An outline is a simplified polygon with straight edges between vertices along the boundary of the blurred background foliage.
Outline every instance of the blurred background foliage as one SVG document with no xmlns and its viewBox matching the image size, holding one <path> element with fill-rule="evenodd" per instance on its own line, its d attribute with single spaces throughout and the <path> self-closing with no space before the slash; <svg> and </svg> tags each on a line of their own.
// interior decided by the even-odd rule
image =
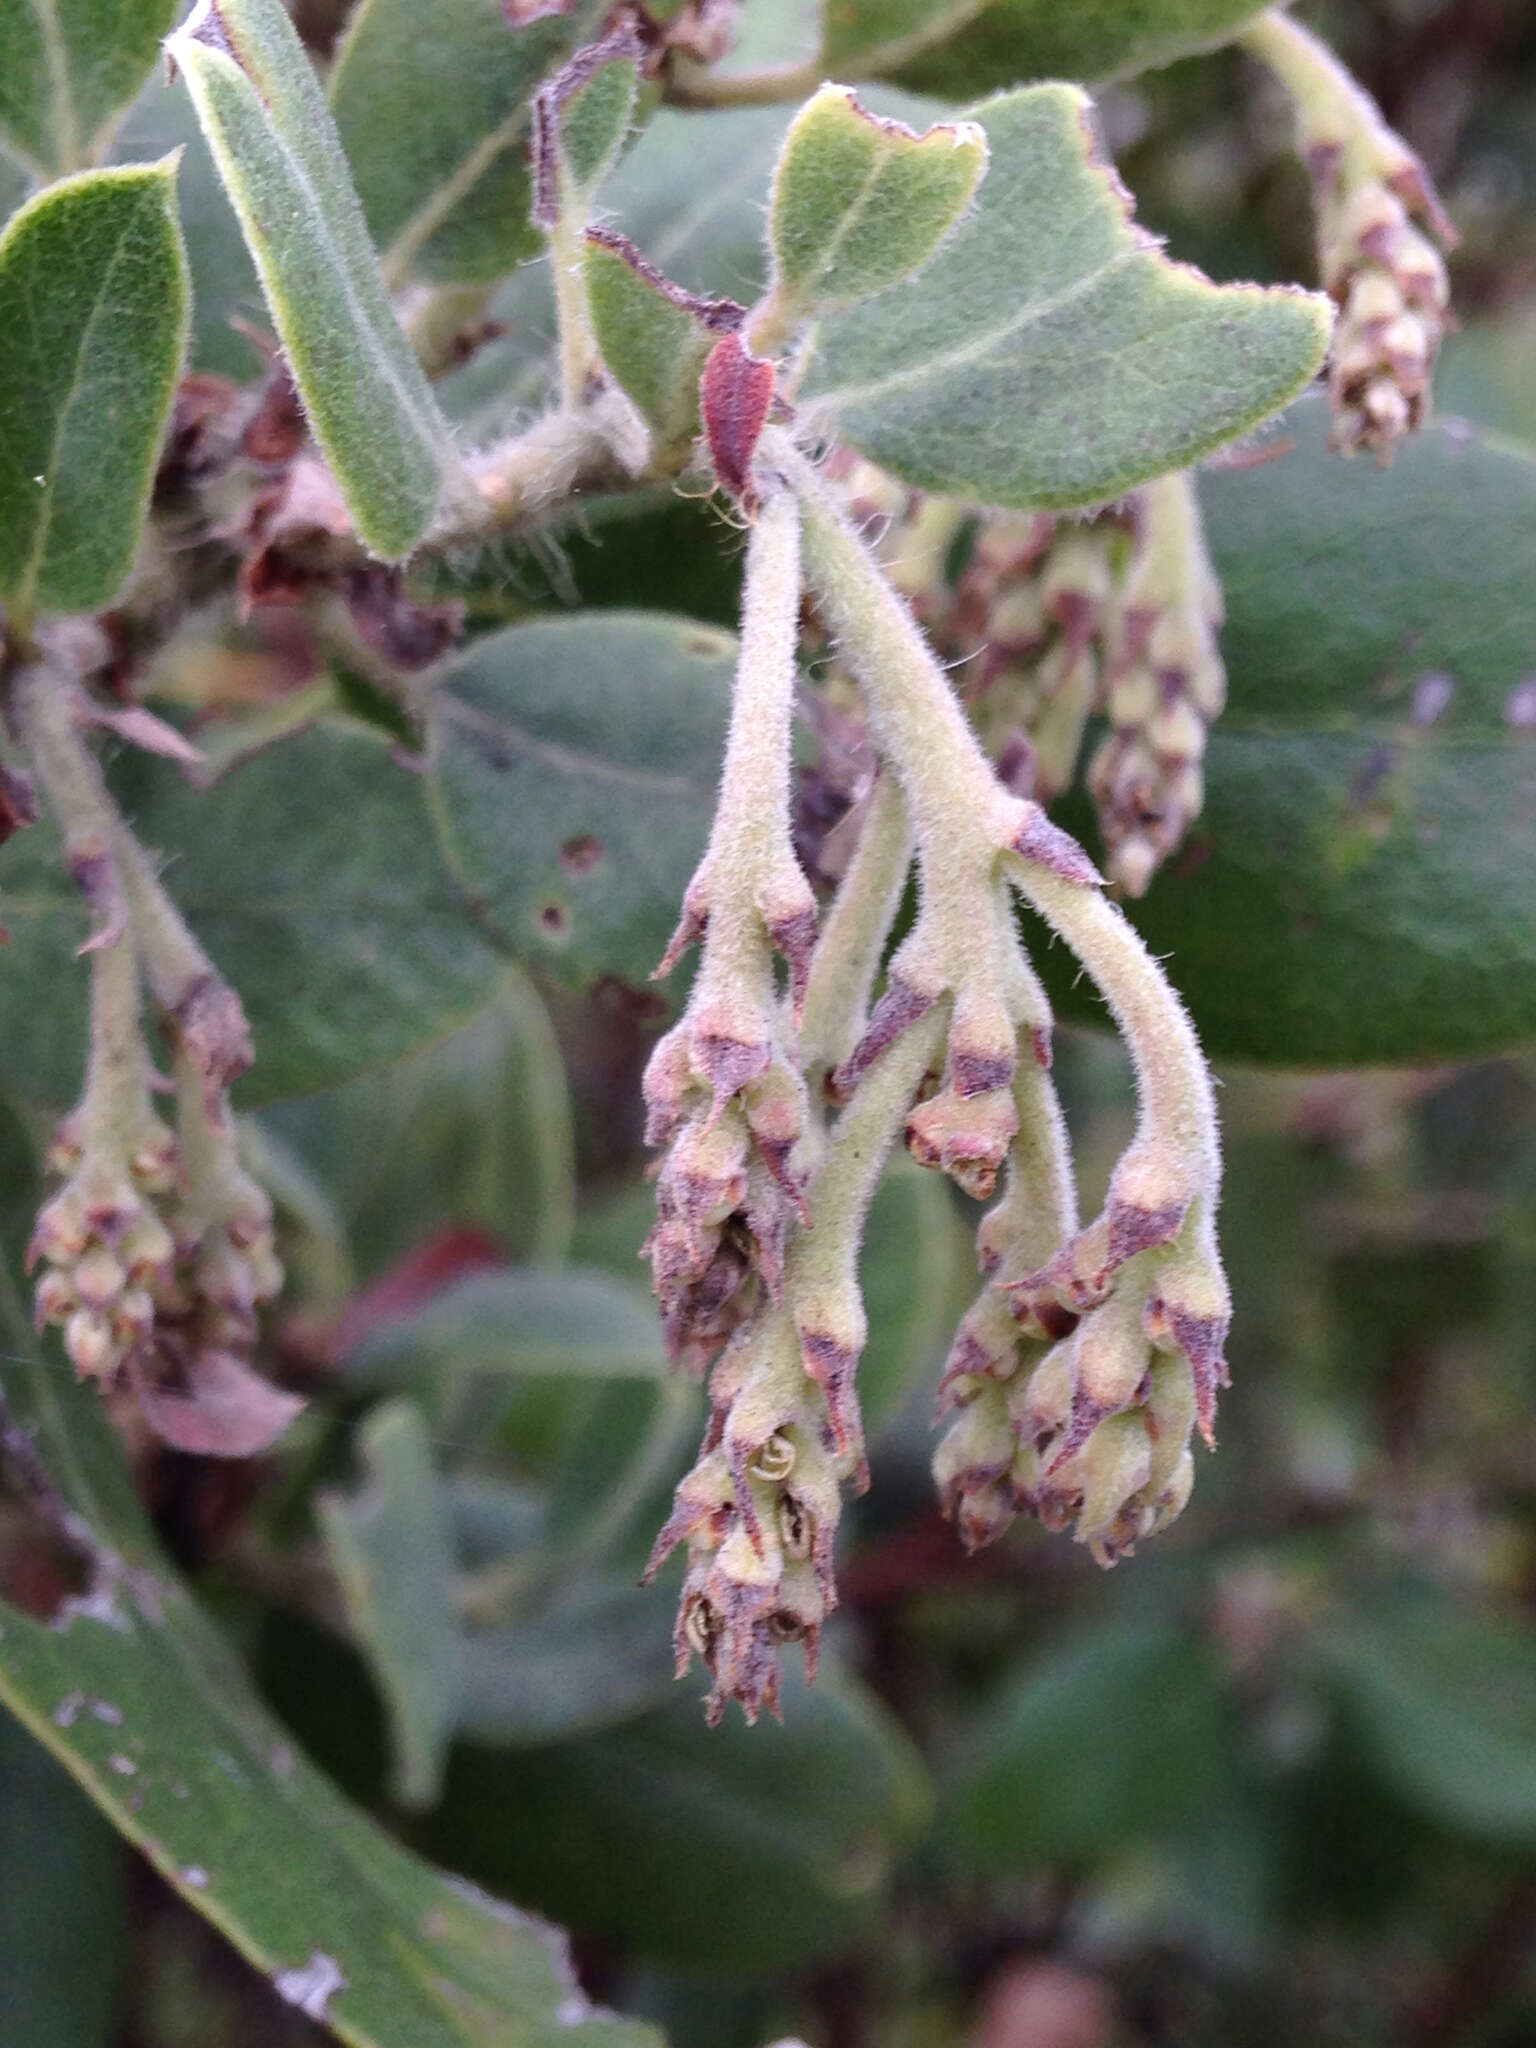
<svg viewBox="0 0 1536 2048">
<path fill-rule="evenodd" d="M 279 1458 L 235 1469 L 139 1445 L 138 1476 L 157 1528 L 302 1748 L 405 1844 L 571 1929 L 586 1988 L 689 2048 L 750 2048 L 792 2032 L 819 2048 L 1295 2048 L 1519 2048 L 1536 2034 L 1536 1058 L 1340 1075 L 1225 1070 L 1225 1245 L 1237 1308 L 1221 1446 L 1178 1525 L 1113 1575 L 1031 1526 L 970 1562 L 932 1506 L 929 1419 L 936 1366 L 972 1287 L 971 1216 L 946 1184 L 901 1165 L 878 1198 L 866 1266 L 872 1336 L 862 1379 L 876 1483 L 845 1524 L 844 1602 L 816 1688 L 791 1687 L 782 1726 L 704 1728 L 692 1688 L 672 1684 L 668 1591 L 638 1592 L 638 1569 L 698 1432 L 698 1395 L 669 1381 L 636 1256 L 647 1223 L 636 1084 L 662 1005 L 614 978 L 578 994 L 513 969 L 466 1024 L 398 1064 L 255 1117 L 252 1142 L 279 1203 L 293 1288 L 268 1367 L 313 1400 Z M 119 1840 L 45 1752 L 0 1718 L 0 2037 L 8 2048 L 236 2048 L 322 2039 Z M 1437 406 L 1509 436 L 1536 437 L 1536 10 L 1518 0 L 1344 0 L 1310 10 L 1428 163 L 1463 234 Z M 1217 278 L 1311 279 L 1310 202 L 1275 99 L 1243 59 L 1220 52 L 1109 89 L 1102 119 L 1144 221 Z M 711 539 L 690 568 L 679 545 L 703 514 L 679 502 L 466 582 L 469 603 L 505 617 L 586 604 L 653 604 L 728 624 L 731 571 Z M 246 375 L 253 359 L 228 310 L 253 310 L 243 256 L 192 153 L 187 165 L 203 366 Z M 1108 1039 L 1067 1031 L 1058 1065 L 1090 1208 L 1131 1128 L 1129 1077 Z M 15 1605 L 48 1614 L 58 1571 L 17 1501 L 0 1502 L 0 1576 Z M 463 373 L 459 415 L 473 420 L 475 377 L 501 379 L 538 318 Z M 134 155 L 173 118 L 153 85 L 124 138 Z M 339 10 L 305 0 L 300 20 L 321 49 Z M 656 251 L 686 281 L 687 249 Z"/>
</svg>

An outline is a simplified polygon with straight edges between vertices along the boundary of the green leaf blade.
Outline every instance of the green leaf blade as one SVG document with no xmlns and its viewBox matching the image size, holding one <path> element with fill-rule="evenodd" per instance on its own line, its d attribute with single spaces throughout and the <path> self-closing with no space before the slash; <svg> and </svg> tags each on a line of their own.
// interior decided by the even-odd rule
<svg viewBox="0 0 1536 2048">
<path fill-rule="evenodd" d="M 185 353 L 188 320 L 186 265 L 174 209 L 174 162 L 85 173 L 49 186 L 19 211 L 0 238 L 0 374 L 7 398 L 0 430 L 0 595 L 20 610 L 91 611 L 110 603 L 130 572 L 147 508 L 159 446 Z"/>
<path fill-rule="evenodd" d="M 848 88 L 825 84 L 792 122 L 775 171 L 769 233 L 776 297 L 795 313 L 844 308 L 882 292 L 919 271 L 969 206 L 987 166 L 987 145 L 982 131 L 972 122 L 937 124 L 923 135 L 866 111 Z"/>
<path fill-rule="evenodd" d="M 1186 1000 L 1211 1056 L 1305 1067 L 1473 1058 L 1536 1040 L 1536 922 L 1530 914 L 1536 819 L 1528 794 L 1536 737 L 1523 722 L 1521 687 L 1531 674 L 1530 567 L 1536 556 L 1536 456 L 1447 420 L 1434 424 L 1384 473 L 1328 454 L 1326 405 L 1309 399 L 1285 420 L 1299 447 L 1265 467 L 1204 476 L 1200 488 L 1214 564 L 1226 590 L 1229 703 L 1207 747 L 1205 808 L 1186 847 L 1130 913 Z M 1040 961 L 1068 1013 L 1085 1010 L 1048 951 Z"/>
<path fill-rule="evenodd" d="M 307 413 L 365 545 L 384 560 L 402 559 L 420 542 L 459 477 L 459 464 L 434 398 L 391 308 L 348 167 L 313 70 L 279 0 L 205 0 L 168 46 L 187 83 L 252 254 Z"/>
<path fill-rule="evenodd" d="M 570 52 L 581 25 L 567 18 L 510 28 L 499 0 L 439 0 L 426 33 L 418 0 L 362 0 L 348 20 L 327 87 L 330 106 L 388 282 L 398 286 L 414 273 L 435 282 L 489 283 L 538 250 L 540 238 L 529 217 L 531 188 L 526 156 L 532 98 L 547 69 Z"/>
<path fill-rule="evenodd" d="M 399 1397 L 380 1404 L 364 1421 L 357 1438 L 364 1476 L 356 1492 L 325 1491 L 316 1498 L 317 1518 L 354 1633 L 366 1656 L 389 1708 L 395 1756 L 395 1796 L 404 1807 L 423 1808 L 435 1803 L 455 1717 L 459 1638 L 454 1601 L 454 1567 L 447 1500 L 437 1474 L 424 1420 L 413 1402 Z"/>
<path fill-rule="evenodd" d="M 944 0 L 827 0 L 823 62 L 835 75 L 887 79 L 913 90 L 959 100 L 1029 80 L 1059 78 L 1101 80 L 1164 64 L 1227 40 L 1257 11 L 1250 0 L 1075 0 L 1067 7 L 1058 0 L 979 0 L 957 7 Z"/>
<path fill-rule="evenodd" d="M 218 967 L 240 991 L 256 1038 L 257 1064 L 239 1087 L 243 1108 L 329 1086 L 398 1059 L 463 1025 L 495 995 L 504 970 L 443 866 L 417 774 L 399 765 L 377 738 L 337 725 L 298 734 L 250 758 L 207 791 L 191 788 L 172 765 L 140 757 L 115 763 L 114 788 L 143 842 L 166 861 L 173 894 Z M 0 876 L 12 939 L 0 992 L 8 1085 L 24 1099 L 63 1107 L 77 1094 L 84 1051 L 85 976 L 73 954 L 87 934 L 76 891 L 68 884 L 52 827 L 39 824 L 0 849 Z"/>
<path fill-rule="evenodd" d="M 578 1992 L 561 1942 L 548 1928 L 407 1853 L 347 1802 L 293 1746 L 284 1729 L 259 1702 L 229 1647 L 161 1557 L 127 1486 L 119 1451 L 96 1395 L 32 1355 L 26 1369 L 22 1406 L 90 1549 L 99 1597 L 88 1610 L 59 1614 L 51 1625 L 0 1605 L 0 1699 L 61 1762 L 120 1833 L 291 2002 L 302 2005 L 353 2048 L 662 2048 L 655 2030 L 594 2010 Z M 108 1704 L 109 1716 L 82 1710 L 87 1698 Z"/>
<path fill-rule="evenodd" d="M 514 627 L 487 639 L 445 669 L 431 705 L 436 731 L 429 788 L 448 863 L 471 900 L 511 950 L 577 982 L 608 973 L 641 985 L 662 955 L 677 902 L 703 846 L 712 812 L 735 648 L 730 635 L 664 614 L 594 613 Z"/>
<path fill-rule="evenodd" d="M 1196 272 L 1168 264 L 1128 219 L 1126 196 L 1094 153 L 1084 95 L 1054 84 L 1007 95 L 980 109 L 992 156 L 974 211 L 917 279 L 903 290 L 825 320 L 803 398 L 810 419 L 917 486 L 988 504 L 1064 509 L 1107 501 L 1139 483 L 1192 462 L 1276 412 L 1310 381 L 1322 361 L 1329 330 L 1327 302 L 1299 291 L 1212 285 Z"/>
<path fill-rule="evenodd" d="M 150 71 L 176 11 L 177 0 L 13 0 L 0 14 L 0 141 L 41 178 L 54 177 L 98 161 L 115 118 L 127 106 Z"/>
</svg>

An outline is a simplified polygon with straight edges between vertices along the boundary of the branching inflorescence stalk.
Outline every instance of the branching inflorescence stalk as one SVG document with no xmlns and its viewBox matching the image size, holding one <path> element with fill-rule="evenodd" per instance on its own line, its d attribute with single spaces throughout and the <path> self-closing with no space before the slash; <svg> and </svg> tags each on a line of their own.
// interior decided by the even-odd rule
<svg viewBox="0 0 1536 2048">
<path fill-rule="evenodd" d="M 83 1098 L 57 1132 L 47 1162 L 65 1181 L 39 1215 L 28 1258 L 44 1267 L 35 1293 L 38 1323 L 62 1325 L 66 1350 L 82 1377 L 131 1385 L 152 1428 L 184 1449 L 245 1456 L 273 1442 L 302 1404 L 259 1379 L 246 1362 L 255 1339 L 257 1307 L 278 1292 L 283 1276 L 271 1241 L 271 1202 L 240 1165 L 226 1090 L 251 1061 L 251 1039 L 239 1002 L 186 927 L 114 803 L 80 728 L 90 714 L 72 674 L 44 662 L 19 669 L 9 680 L 9 717 L 62 831 L 70 871 L 85 898 L 94 928 L 82 949 L 91 962 L 90 1045 Z M 153 1108 L 154 1071 L 142 1030 L 140 973 L 156 999 L 174 1053 L 175 1135 Z"/>
<path fill-rule="evenodd" d="M 756 460 L 741 647 L 719 810 L 664 968 L 697 939 L 704 953 L 683 1021 L 659 1044 L 646 1079 L 653 1142 L 666 1145 L 650 1251 L 674 1354 L 710 1374 L 711 1421 L 702 1457 L 681 1485 L 652 1566 L 683 1542 L 690 1555 L 677 1628 L 680 1668 L 697 1652 L 710 1665 L 712 1718 L 735 1696 L 751 1716 L 778 1699 L 778 1647 L 795 1639 L 814 1649 L 835 1597 L 831 1553 L 842 1485 L 868 1478 L 854 1380 L 867 1332 L 856 1265 L 867 1208 L 888 1149 L 902 1130 L 914 1155 L 984 1198 L 1007 1163 L 1007 1187 L 979 1234 L 987 1285 L 958 1332 L 941 1388 L 941 1408 L 960 1410 L 935 1459 L 942 1501 L 970 1545 L 992 1540 L 1019 1511 L 1067 1525 L 1107 1564 L 1178 1513 L 1189 1493 L 1191 1428 L 1211 1429 L 1228 1313 L 1213 1231 L 1220 1165 L 1212 1089 L 1187 1017 L 1078 844 L 996 778 L 920 629 L 816 467 L 784 430 L 767 430 Z M 794 636 L 801 577 L 841 661 L 862 689 L 880 764 L 856 848 L 821 932 L 788 839 Z M 1019 938 L 1016 894 L 1048 922 L 1096 980 L 1132 1052 L 1141 1114 L 1100 1216 L 1079 1230 L 1064 1124 L 1050 1079 L 1050 1009 Z M 869 1005 L 915 845 L 919 913 Z M 813 1109 L 807 1079 L 845 1106 L 829 1132 Z M 789 988 L 779 991 L 773 952 L 789 959 Z"/>
</svg>

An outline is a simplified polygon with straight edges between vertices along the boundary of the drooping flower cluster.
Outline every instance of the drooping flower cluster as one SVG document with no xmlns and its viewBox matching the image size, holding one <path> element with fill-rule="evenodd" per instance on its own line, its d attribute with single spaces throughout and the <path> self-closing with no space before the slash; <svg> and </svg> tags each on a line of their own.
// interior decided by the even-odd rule
<svg viewBox="0 0 1536 2048">
<path fill-rule="evenodd" d="M 178 1447 L 217 1455 L 246 1456 L 271 1444 L 303 1404 L 272 1387 L 250 1368 L 258 1307 L 276 1297 L 283 1279 L 273 1240 L 271 1203 L 240 1164 L 227 1088 L 251 1064 L 250 1036 L 237 999 L 195 943 L 114 807 L 78 728 L 83 708 L 64 679 L 43 668 L 16 676 L 11 696 L 33 763 L 64 833 L 70 866 L 92 912 L 90 1046 L 84 1095 L 57 1132 L 45 1163 L 64 1183 L 42 1207 L 29 1248 L 29 1265 L 42 1267 L 34 1295 L 37 1326 L 57 1325 L 76 1372 L 105 1386 L 129 1385 L 154 1432 Z M 142 1033 L 140 974 L 156 1000 L 173 1054 L 174 1131 L 153 1106 L 154 1071 Z"/>
<path fill-rule="evenodd" d="M 868 534 L 882 566 L 955 676 L 977 732 L 1008 790 L 1047 802 L 1072 786 L 1090 716 L 1105 716 L 1110 727 L 1088 766 L 1087 781 L 1098 810 L 1110 879 L 1134 897 L 1145 893 L 1158 867 L 1180 846 L 1203 801 L 1202 758 L 1207 732 L 1226 700 L 1218 641 L 1223 597 L 1206 552 L 1193 480 L 1177 472 L 1132 494 L 1123 504 L 1088 519 L 970 508 L 908 490 L 865 461 L 839 453 L 829 467 L 853 520 Z"/>
<path fill-rule="evenodd" d="M 1295 104 L 1299 140 L 1314 186 L 1321 280 L 1340 309 L 1329 372 L 1329 391 L 1334 414 L 1333 445 L 1347 453 L 1366 448 L 1387 464 L 1404 436 L 1422 426 L 1428 408 L 1431 372 L 1448 319 L 1449 291 L 1443 254 L 1458 240 L 1420 159 L 1385 122 L 1375 104 L 1323 44 L 1288 16 L 1270 8 L 1251 25 L 1244 40 L 1284 83 Z"/>
<path fill-rule="evenodd" d="M 1095 530 L 990 514 L 959 600 L 945 573 L 967 515 L 836 460 L 825 480 L 784 434 L 768 432 L 756 462 L 741 653 L 718 817 L 665 966 L 697 938 L 701 965 L 681 1022 L 657 1047 L 646 1082 L 654 1138 L 665 1147 L 649 1253 L 674 1356 L 708 1375 L 710 1425 L 653 1553 L 652 1572 L 680 1545 L 688 1554 L 676 1635 L 680 1672 L 697 1653 L 711 1671 L 710 1718 L 735 1697 L 750 1717 L 778 1702 L 780 1647 L 800 1640 L 811 1663 L 836 1595 L 831 1562 L 842 1486 L 868 1483 L 854 1377 L 867 1332 L 856 1270 L 861 1227 L 887 1148 L 901 1135 L 917 1159 L 986 1199 L 1007 1162 L 1008 1187 L 980 1230 L 985 1289 L 957 1332 L 940 1397 L 957 1414 L 935 1457 L 940 1500 L 974 1548 L 1024 1513 L 1075 1532 L 1106 1565 L 1179 1513 L 1190 1490 L 1192 1429 L 1211 1431 L 1228 1310 L 1212 1227 L 1220 1173 L 1210 1086 L 1187 1020 L 1078 844 L 992 772 L 916 621 L 941 634 L 961 602 L 976 616 L 1047 577 L 1035 619 L 987 675 L 993 685 L 1029 650 L 1052 658 L 1046 698 L 1098 691 L 1101 651 L 1111 686 L 1153 688 L 1109 737 L 1124 748 L 1135 731 L 1162 774 L 1199 756 L 1195 739 L 1168 731 L 1189 699 L 1211 707 L 1210 587 L 1187 482 Z M 1063 1125 L 1050 1078 L 1051 1014 L 1019 939 L 1014 897 L 1021 894 L 1072 948 L 1101 987 L 1128 1041 L 1143 1093 L 1137 1137 L 1115 1172 L 1104 1214 L 1079 1230 Z M 858 802 L 858 839 L 819 934 L 807 886 L 790 850 L 789 728 L 801 573 L 819 623 L 865 710 L 878 773 Z M 1135 533 L 1143 572 L 1130 633 L 1107 566 Z M 875 984 L 915 847 L 920 888 L 916 920 Z M 872 549 L 843 508 L 851 496 L 860 525 L 879 517 Z M 788 987 L 777 985 L 775 949 L 789 961 Z"/>
<path fill-rule="evenodd" d="M 1226 702 L 1226 678 L 1217 640 L 1224 610 L 1221 588 L 1207 555 L 1192 481 L 1186 472 L 1156 481 L 1138 495 L 1139 542 L 1116 603 L 1106 656 L 1102 705 L 1110 727 L 1089 764 L 1087 779 L 1106 844 L 1110 876 L 1135 898 L 1144 894 L 1156 871 L 1181 844 L 1203 805 L 1202 761 L 1208 732 Z"/>
</svg>

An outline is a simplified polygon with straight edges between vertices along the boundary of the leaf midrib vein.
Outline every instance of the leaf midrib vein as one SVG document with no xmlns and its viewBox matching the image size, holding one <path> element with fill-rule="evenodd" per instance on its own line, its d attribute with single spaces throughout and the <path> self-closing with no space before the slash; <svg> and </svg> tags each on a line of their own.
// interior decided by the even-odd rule
<svg viewBox="0 0 1536 2048">
<path fill-rule="evenodd" d="M 33 601 L 51 533 L 57 494 L 56 484 L 60 454 L 71 416 L 80 395 L 83 365 L 117 269 L 131 234 L 127 223 L 103 275 L 90 314 L 81 331 L 67 396 L 60 408 L 44 473 L 46 477 L 35 538 L 21 589 L 28 604 Z"/>
<path fill-rule="evenodd" d="M 1124 248 L 1047 299 L 1027 303 L 1004 322 L 948 350 L 859 386 L 846 386 L 813 393 L 810 401 L 815 407 L 842 410 L 872 402 L 984 361 L 1013 337 L 1051 317 L 1087 294 L 1106 278 L 1148 252 L 1138 244 Z"/>
</svg>

